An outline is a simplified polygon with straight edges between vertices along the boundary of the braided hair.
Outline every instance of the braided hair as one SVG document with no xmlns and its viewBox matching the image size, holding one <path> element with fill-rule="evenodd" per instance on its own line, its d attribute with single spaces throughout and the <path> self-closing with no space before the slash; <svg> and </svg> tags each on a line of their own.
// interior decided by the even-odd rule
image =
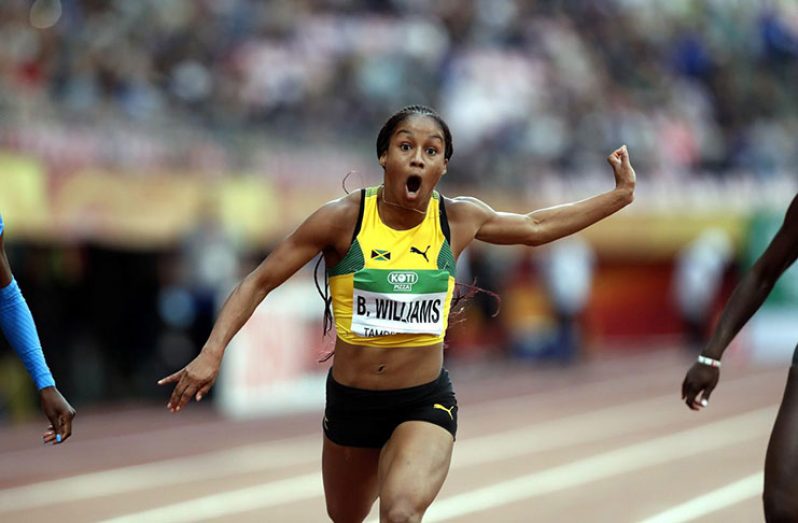
<svg viewBox="0 0 798 523">
<path fill-rule="evenodd" d="M 452 135 L 447 124 L 439 114 L 435 110 L 423 105 L 411 105 L 405 107 L 392 115 L 385 123 L 382 127 L 377 137 L 376 146 L 377 158 L 381 157 L 387 150 L 392 136 L 398 126 L 408 118 L 412 116 L 426 116 L 434 119 L 441 128 L 444 134 L 445 149 L 444 154 L 444 159 L 449 160 L 453 153 Z"/>
</svg>

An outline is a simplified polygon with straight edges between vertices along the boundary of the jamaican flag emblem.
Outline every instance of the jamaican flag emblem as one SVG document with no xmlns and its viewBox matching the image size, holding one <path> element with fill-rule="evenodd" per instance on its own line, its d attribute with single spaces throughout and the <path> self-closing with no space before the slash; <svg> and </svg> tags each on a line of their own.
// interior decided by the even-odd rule
<svg viewBox="0 0 798 523">
<path fill-rule="evenodd" d="M 371 258 L 378 261 L 388 261 L 391 259 L 391 255 L 390 251 L 383 250 L 377 249 L 373 249 L 371 252 Z"/>
</svg>

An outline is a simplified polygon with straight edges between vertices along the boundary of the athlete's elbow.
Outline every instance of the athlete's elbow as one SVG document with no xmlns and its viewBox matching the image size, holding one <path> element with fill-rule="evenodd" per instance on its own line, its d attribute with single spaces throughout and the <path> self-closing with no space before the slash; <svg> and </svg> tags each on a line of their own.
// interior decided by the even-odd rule
<svg viewBox="0 0 798 523">
<path fill-rule="evenodd" d="M 550 221 L 544 221 L 535 221 L 531 226 L 527 236 L 525 244 L 534 247 L 540 246 L 556 240 L 561 237 L 561 231 L 556 225 Z"/>
<path fill-rule="evenodd" d="M 534 231 L 527 236 L 522 243 L 527 246 L 536 247 L 547 243 L 553 240 L 552 238 L 548 238 L 545 234 L 540 231 Z"/>
<path fill-rule="evenodd" d="M 527 216 L 527 226 L 522 241 L 520 243 L 526 246 L 534 247 L 542 245 L 552 240 L 546 237 L 549 232 L 544 222 L 531 216 Z"/>
</svg>

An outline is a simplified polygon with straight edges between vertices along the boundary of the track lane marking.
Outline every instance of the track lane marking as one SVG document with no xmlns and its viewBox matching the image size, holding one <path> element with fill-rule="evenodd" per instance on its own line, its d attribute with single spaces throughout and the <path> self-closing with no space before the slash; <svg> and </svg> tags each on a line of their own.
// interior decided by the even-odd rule
<svg viewBox="0 0 798 523">
<path fill-rule="evenodd" d="M 20 510 L 97 497 L 185 483 L 197 480 L 227 477 L 237 474 L 320 460 L 321 437 L 314 434 L 183 457 L 86 473 L 0 490 L 0 513 Z M 498 409 L 515 408 L 522 404 L 527 408 L 535 404 L 547 402 L 549 397 L 564 394 L 597 394 L 609 385 L 614 387 L 621 385 L 613 378 L 605 381 L 589 382 L 576 389 L 537 392 L 518 397 L 497 399 L 476 403 L 471 410 L 492 412 Z M 460 445 L 467 445 L 487 457 L 496 452 L 495 446 L 509 440 L 523 440 L 530 437 L 529 426 L 498 434 L 460 440 Z M 573 418 L 577 425 L 582 416 L 594 416 L 598 410 L 591 413 L 579 414 L 535 424 L 533 430 L 550 430 L 559 423 Z M 622 381 L 648 383 L 650 376 L 661 375 L 661 369 L 647 373 L 636 374 Z M 729 384 L 744 380 L 757 379 L 756 375 L 729 380 Z M 609 411 L 629 408 L 635 405 L 609 406 Z M 295 444 L 300 446 L 295 457 L 291 449 Z M 458 455 L 463 456 L 470 450 L 458 451 Z M 314 446 L 319 448 L 318 454 L 310 450 Z M 243 463 L 239 468 L 230 464 Z M 525 448 L 520 442 L 518 449 Z M 179 430 L 171 427 L 168 431 Z M 660 398 L 673 398 L 669 395 Z"/>
<path fill-rule="evenodd" d="M 154 488 L 187 483 L 200 480 L 229 477 L 243 473 L 259 471 L 319 461 L 321 453 L 321 445 L 318 436 L 281 440 L 268 444 L 250 445 L 193 456 L 183 457 L 89 473 L 0 490 L 0 513 L 15 511 Z"/>
<path fill-rule="evenodd" d="M 423 520 L 428 523 L 447 520 L 470 513 L 479 512 L 516 501 L 574 487 L 583 484 L 646 467 L 743 442 L 763 434 L 769 426 L 766 422 L 775 416 L 776 406 L 757 410 L 663 437 L 600 454 L 510 480 L 465 492 L 436 501 L 427 512 Z M 227 516 L 321 496 L 323 492 L 320 471 L 270 483 L 187 500 L 147 510 L 106 519 L 101 523 L 135 523 L 141 521 L 152 523 L 181 523 Z"/>
<path fill-rule="evenodd" d="M 285 504 L 318 496 L 323 489 L 321 471 L 237 490 L 192 499 L 153 509 L 104 520 L 100 523 L 186 523 L 226 516 L 270 506 Z"/>
<path fill-rule="evenodd" d="M 320 454 L 320 437 L 312 435 L 181 458 L 85 474 L 8 489 L 0 491 L 0 513 L 164 486 L 188 483 L 201 479 L 221 478 L 243 473 L 317 461 Z M 525 454 L 552 450 L 670 423 L 664 416 L 629 417 L 630 411 L 637 409 L 649 412 L 675 400 L 675 395 L 664 395 L 659 397 L 609 407 L 599 410 L 537 423 L 533 426 L 461 440 L 456 447 L 452 468 L 471 466 Z M 725 381 L 726 388 L 750 386 L 749 382 L 767 378 L 768 372 Z M 529 396 L 539 399 L 546 394 L 535 393 Z M 321 489 L 309 497 L 324 495 Z M 571 390 L 572 394 L 585 393 L 580 390 Z M 585 425 L 590 426 L 590 431 L 584 431 Z M 593 381 L 589 386 L 603 383 Z"/>
<path fill-rule="evenodd" d="M 736 504 L 755 496 L 760 496 L 763 491 L 764 474 L 760 471 L 745 477 L 737 481 L 701 495 L 640 521 L 640 523 L 685 523 Z"/>
<path fill-rule="evenodd" d="M 544 485 L 555 486 L 552 490 L 561 490 L 583 483 L 657 464 L 679 457 L 693 455 L 704 451 L 710 439 L 706 434 L 716 431 L 730 431 L 725 437 L 716 437 L 711 444 L 714 449 L 756 437 L 770 426 L 767 421 L 775 416 L 776 407 L 772 406 L 678 433 L 583 459 L 570 464 L 556 467 L 493 486 L 472 491 L 434 502 L 424 521 L 444 521 L 455 507 L 452 517 L 492 507 L 480 508 L 486 496 L 494 502 L 503 499 L 498 505 L 548 492 Z M 214 495 L 211 503 L 213 514 L 228 515 L 288 503 L 296 500 L 323 496 L 323 490 L 317 479 L 321 474 L 302 476 L 317 486 L 317 491 L 304 484 L 301 490 L 308 497 L 284 499 L 272 494 L 271 485 L 281 488 L 280 481 Z M 178 522 L 204 517 L 205 512 L 195 508 L 190 500 L 107 520 L 104 523 L 131 523 L 135 521 Z M 554 438 L 545 450 L 567 446 L 574 443 L 575 439 L 558 438 L 545 428 L 542 433 L 532 434 L 530 446 L 539 446 L 543 432 Z M 499 445 L 508 450 L 498 459 L 496 453 L 490 461 L 506 458 L 531 449 L 514 448 L 503 443 L 490 443 L 488 435 L 479 442 L 487 447 Z M 602 432 L 581 430 L 582 441 L 590 441 Z M 474 464 L 482 460 L 454 460 L 452 467 L 457 468 Z M 694 446 L 687 444 L 696 438 L 703 438 L 706 444 Z M 528 492 L 522 484 L 533 481 L 533 492 Z M 661 452 L 661 456 L 653 461 L 645 454 Z M 505 489 L 510 484 L 510 492 L 519 498 L 507 497 Z M 497 491 L 505 493 L 505 498 L 495 496 Z M 522 489 L 512 487 L 520 481 Z M 445 505 L 439 511 L 433 510 L 439 505 Z M 567 431 L 572 432 L 572 427 L 567 427 Z M 476 496 L 478 505 L 473 505 Z M 677 448 L 668 449 L 671 445 Z"/>
<path fill-rule="evenodd" d="M 449 520 L 459 516 L 479 512 L 518 501 L 574 487 L 607 478 L 747 441 L 768 433 L 778 407 L 771 406 L 676 433 L 611 451 L 594 455 L 590 457 L 447 497 L 436 501 L 425 514 L 424 522 L 431 523 Z"/>
</svg>

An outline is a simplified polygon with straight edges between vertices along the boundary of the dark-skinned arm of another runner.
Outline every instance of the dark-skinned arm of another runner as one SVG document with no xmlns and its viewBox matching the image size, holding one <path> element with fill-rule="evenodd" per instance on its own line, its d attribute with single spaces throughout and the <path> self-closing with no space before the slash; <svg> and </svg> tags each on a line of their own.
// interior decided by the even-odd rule
<svg viewBox="0 0 798 523">
<path fill-rule="evenodd" d="M 9 341 L 25 363 L 39 389 L 40 403 L 42 411 L 50 423 L 42 435 L 42 439 L 45 444 L 51 443 L 60 444 L 67 440 L 72 435 L 72 421 L 76 414 L 75 410 L 57 389 L 45 361 L 31 313 L 19 289 L 14 281 L 9 262 L 4 247 L 4 235 L 2 229 L 2 220 L 0 220 L 0 293 L 8 294 L 9 303 L 4 304 L 0 298 L 0 309 L 10 307 L 0 313 L 9 315 L 7 319 L 12 325 L 3 324 L 3 329 Z"/>
<path fill-rule="evenodd" d="M 739 282 L 725 306 L 718 324 L 707 345 L 702 352 L 703 356 L 719 361 L 729 344 L 747 322 L 760 307 L 772 290 L 777 280 L 794 262 L 798 256 L 798 194 L 788 208 L 783 224 L 764 252 Z M 711 394 L 716 386 L 720 376 L 719 368 L 695 362 L 687 372 L 682 384 L 681 396 L 691 410 L 699 410 L 707 405 Z"/>
</svg>

